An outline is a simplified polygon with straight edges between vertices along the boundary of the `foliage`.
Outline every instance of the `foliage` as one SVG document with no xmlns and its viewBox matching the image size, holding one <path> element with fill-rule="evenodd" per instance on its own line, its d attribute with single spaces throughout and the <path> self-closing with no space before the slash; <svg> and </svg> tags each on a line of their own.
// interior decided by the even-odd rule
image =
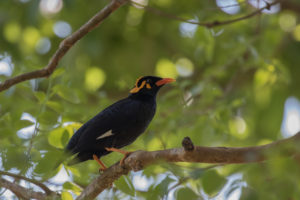
<svg viewBox="0 0 300 200">
<path fill-rule="evenodd" d="M 134 6 L 126 5 L 115 12 L 106 21 L 76 44 L 62 60 L 53 75 L 48 78 L 23 82 L 5 91 L 0 94 L 0 150 L 1 170 L 9 171 L 37 179 L 50 184 L 61 168 L 53 169 L 63 148 L 76 129 L 85 122 L 107 106 L 121 98 L 124 98 L 139 76 L 151 74 L 177 78 L 176 83 L 163 89 L 158 96 L 158 109 L 155 117 L 147 131 L 134 143 L 125 149 L 130 150 L 156 150 L 181 146 L 181 139 L 188 135 L 196 145 L 213 146 L 240 146 L 259 145 L 282 138 L 281 132 L 285 101 L 292 96 L 300 98 L 299 60 L 300 42 L 299 14 L 284 10 L 277 13 L 260 15 L 232 24 L 208 28 L 189 24 L 156 15 Z M 102 193 L 99 198 L 155 199 L 170 198 L 206 199 L 218 195 L 228 199 L 234 191 L 241 191 L 241 199 L 299 199 L 299 164 L 291 159 L 276 157 L 271 162 L 260 164 L 220 166 L 214 169 L 200 170 L 207 165 L 183 163 L 175 167 L 171 164 L 152 166 L 144 170 L 142 174 L 131 173 L 128 177 L 123 177 L 116 182 L 113 188 Z M 63 1 L 63 7 L 59 12 L 51 14 L 42 12 L 40 7 L 43 1 L 0 1 L 0 81 L 5 81 L 8 77 L 44 67 L 62 39 L 55 31 L 60 22 L 67 22 L 74 32 L 93 15 L 106 5 L 109 1 Z M 203 21 L 226 20 L 248 13 L 256 9 L 249 4 L 239 1 L 240 11 L 232 16 L 218 9 L 214 1 L 186 1 L 150 0 L 149 5 L 179 16 Z M 98 164 L 92 160 L 72 167 L 64 166 L 68 173 L 69 179 L 57 189 L 62 192 L 62 199 L 73 199 L 98 173 Z M 114 153 L 102 158 L 108 166 L 114 163 L 122 156 Z M 146 179 L 147 184 L 142 189 L 137 177 Z M 229 177 L 236 174 L 243 175 L 233 183 Z M 3 73 L 3 68 L 8 69 L 8 73 Z M 61 32 L 68 28 L 64 26 Z M 171 188 L 178 183 L 177 187 Z"/>
</svg>

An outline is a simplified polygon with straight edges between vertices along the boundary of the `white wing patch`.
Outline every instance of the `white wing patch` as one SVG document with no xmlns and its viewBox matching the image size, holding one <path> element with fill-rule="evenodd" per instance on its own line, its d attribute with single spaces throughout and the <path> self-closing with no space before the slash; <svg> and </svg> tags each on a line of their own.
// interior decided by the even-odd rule
<svg viewBox="0 0 300 200">
<path fill-rule="evenodd" d="M 102 139 L 103 138 L 108 137 L 113 135 L 112 130 L 110 130 L 106 132 L 102 135 L 96 138 L 96 140 Z"/>
</svg>

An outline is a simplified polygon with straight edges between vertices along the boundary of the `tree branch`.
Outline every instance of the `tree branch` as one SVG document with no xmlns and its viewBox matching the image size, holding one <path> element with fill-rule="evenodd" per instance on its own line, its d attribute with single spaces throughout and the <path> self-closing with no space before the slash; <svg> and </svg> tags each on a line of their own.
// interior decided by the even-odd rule
<svg viewBox="0 0 300 200">
<path fill-rule="evenodd" d="M 300 13 L 300 4 L 295 2 L 296 1 L 292 1 L 286 0 L 284 1 L 282 1 L 281 4 L 281 9 L 285 10 L 289 10 L 294 12 L 298 14 Z"/>
<path fill-rule="evenodd" d="M 139 171 L 150 165 L 154 164 L 161 161 L 168 162 L 184 162 L 211 163 L 230 164 L 258 162 L 264 161 L 268 159 L 265 154 L 269 152 L 276 152 L 276 150 L 286 147 L 293 148 L 286 152 L 289 155 L 297 155 L 297 141 L 299 147 L 300 137 L 300 132 L 294 136 L 287 139 L 283 139 L 266 145 L 240 148 L 220 147 L 210 147 L 194 146 L 189 138 L 185 138 L 183 141 L 183 148 L 179 148 L 156 151 L 149 152 L 145 151 L 136 151 L 129 155 L 125 161 L 124 166 L 120 166 L 118 162 L 111 166 L 98 177 L 93 180 L 91 184 L 87 186 L 76 200 L 93 199 L 100 193 L 107 188 L 111 186 L 113 182 L 123 175 L 127 174 L 131 171 Z"/>
<path fill-rule="evenodd" d="M 233 23 L 247 19 L 262 13 L 262 11 L 266 9 L 268 10 L 274 5 L 279 3 L 281 1 L 279 0 L 278 0 L 271 3 L 266 3 L 266 6 L 265 6 L 250 13 L 244 16 L 229 20 L 221 21 L 215 20 L 217 21 L 209 22 L 197 22 L 193 20 L 190 20 L 183 18 L 177 16 L 169 13 L 167 13 L 155 8 L 143 5 L 133 1 L 130 1 L 132 5 L 135 5 L 155 14 L 160 16 L 175 20 L 191 24 L 193 24 L 210 28 L 217 26 L 225 25 Z"/>
<path fill-rule="evenodd" d="M 47 195 L 43 193 L 40 192 L 36 192 L 30 189 L 23 187 L 19 185 L 6 180 L 0 177 L 0 186 L 8 189 L 15 194 L 18 198 L 27 200 L 34 199 L 42 200 L 47 198 Z"/>
<path fill-rule="evenodd" d="M 16 178 L 17 179 L 21 179 L 29 182 L 34 184 L 38 186 L 45 191 L 46 194 L 51 196 L 56 195 L 56 193 L 49 189 L 47 186 L 40 182 L 36 180 L 32 179 L 19 175 L 8 172 L 2 171 L 0 169 L 0 175 L 4 175 Z"/>
<path fill-rule="evenodd" d="M 127 0 L 112 0 L 109 4 L 95 15 L 75 32 L 73 34 L 66 38 L 61 42 L 59 47 L 50 60 L 47 66 L 42 69 L 22 74 L 8 79 L 2 83 L 0 83 L 0 92 L 5 90 L 16 84 L 24 81 L 43 77 L 47 77 L 51 75 L 56 68 L 59 62 L 62 58 L 74 44 L 89 32 L 96 28 L 97 26 L 113 12 L 121 6 L 127 2 Z"/>
</svg>

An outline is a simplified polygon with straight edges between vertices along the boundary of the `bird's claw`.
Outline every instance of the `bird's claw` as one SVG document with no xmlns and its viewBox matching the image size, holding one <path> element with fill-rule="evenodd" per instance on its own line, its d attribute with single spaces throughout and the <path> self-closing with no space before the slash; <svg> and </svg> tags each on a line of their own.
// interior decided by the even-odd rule
<svg viewBox="0 0 300 200">
<path fill-rule="evenodd" d="M 124 166 L 125 159 L 133 152 L 127 152 L 123 155 L 125 156 L 121 159 L 120 164 L 122 166 Z"/>
<path fill-rule="evenodd" d="M 99 171 L 99 175 L 100 174 L 107 170 L 107 168 L 99 168 L 98 173 Z"/>
<path fill-rule="evenodd" d="M 100 167 L 98 171 L 100 172 L 98 173 L 104 172 L 107 168 L 104 164 L 97 156 L 97 155 L 94 154 L 93 157 L 93 159 L 99 163 L 102 167 Z"/>
<path fill-rule="evenodd" d="M 108 151 L 111 151 L 120 153 L 124 155 L 125 156 L 121 159 L 120 164 L 122 166 L 124 166 L 124 163 L 125 159 L 133 152 L 129 152 L 124 150 L 113 148 L 104 148 Z"/>
</svg>

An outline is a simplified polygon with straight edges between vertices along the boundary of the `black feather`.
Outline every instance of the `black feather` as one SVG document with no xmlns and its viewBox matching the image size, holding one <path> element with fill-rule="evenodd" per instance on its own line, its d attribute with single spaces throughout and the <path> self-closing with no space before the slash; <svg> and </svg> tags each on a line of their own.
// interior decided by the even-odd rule
<svg viewBox="0 0 300 200">
<path fill-rule="evenodd" d="M 76 154 L 75 158 L 68 163 L 70 165 L 92 159 L 94 154 L 99 158 L 111 152 L 104 150 L 108 147 L 121 148 L 132 143 L 138 136 L 144 132 L 155 115 L 156 107 L 156 95 L 161 86 L 156 86 L 155 82 L 163 79 L 158 77 L 148 76 L 137 80 L 136 87 L 140 86 L 141 81 L 146 80 L 148 84 L 150 84 L 151 88 L 142 88 L 136 93 L 130 94 L 128 97 L 117 102 L 108 107 L 84 124 L 81 128 L 77 130 L 70 140 L 66 148 L 66 152 L 72 155 Z M 113 134 L 105 137 L 98 139 L 109 131 Z"/>
</svg>

